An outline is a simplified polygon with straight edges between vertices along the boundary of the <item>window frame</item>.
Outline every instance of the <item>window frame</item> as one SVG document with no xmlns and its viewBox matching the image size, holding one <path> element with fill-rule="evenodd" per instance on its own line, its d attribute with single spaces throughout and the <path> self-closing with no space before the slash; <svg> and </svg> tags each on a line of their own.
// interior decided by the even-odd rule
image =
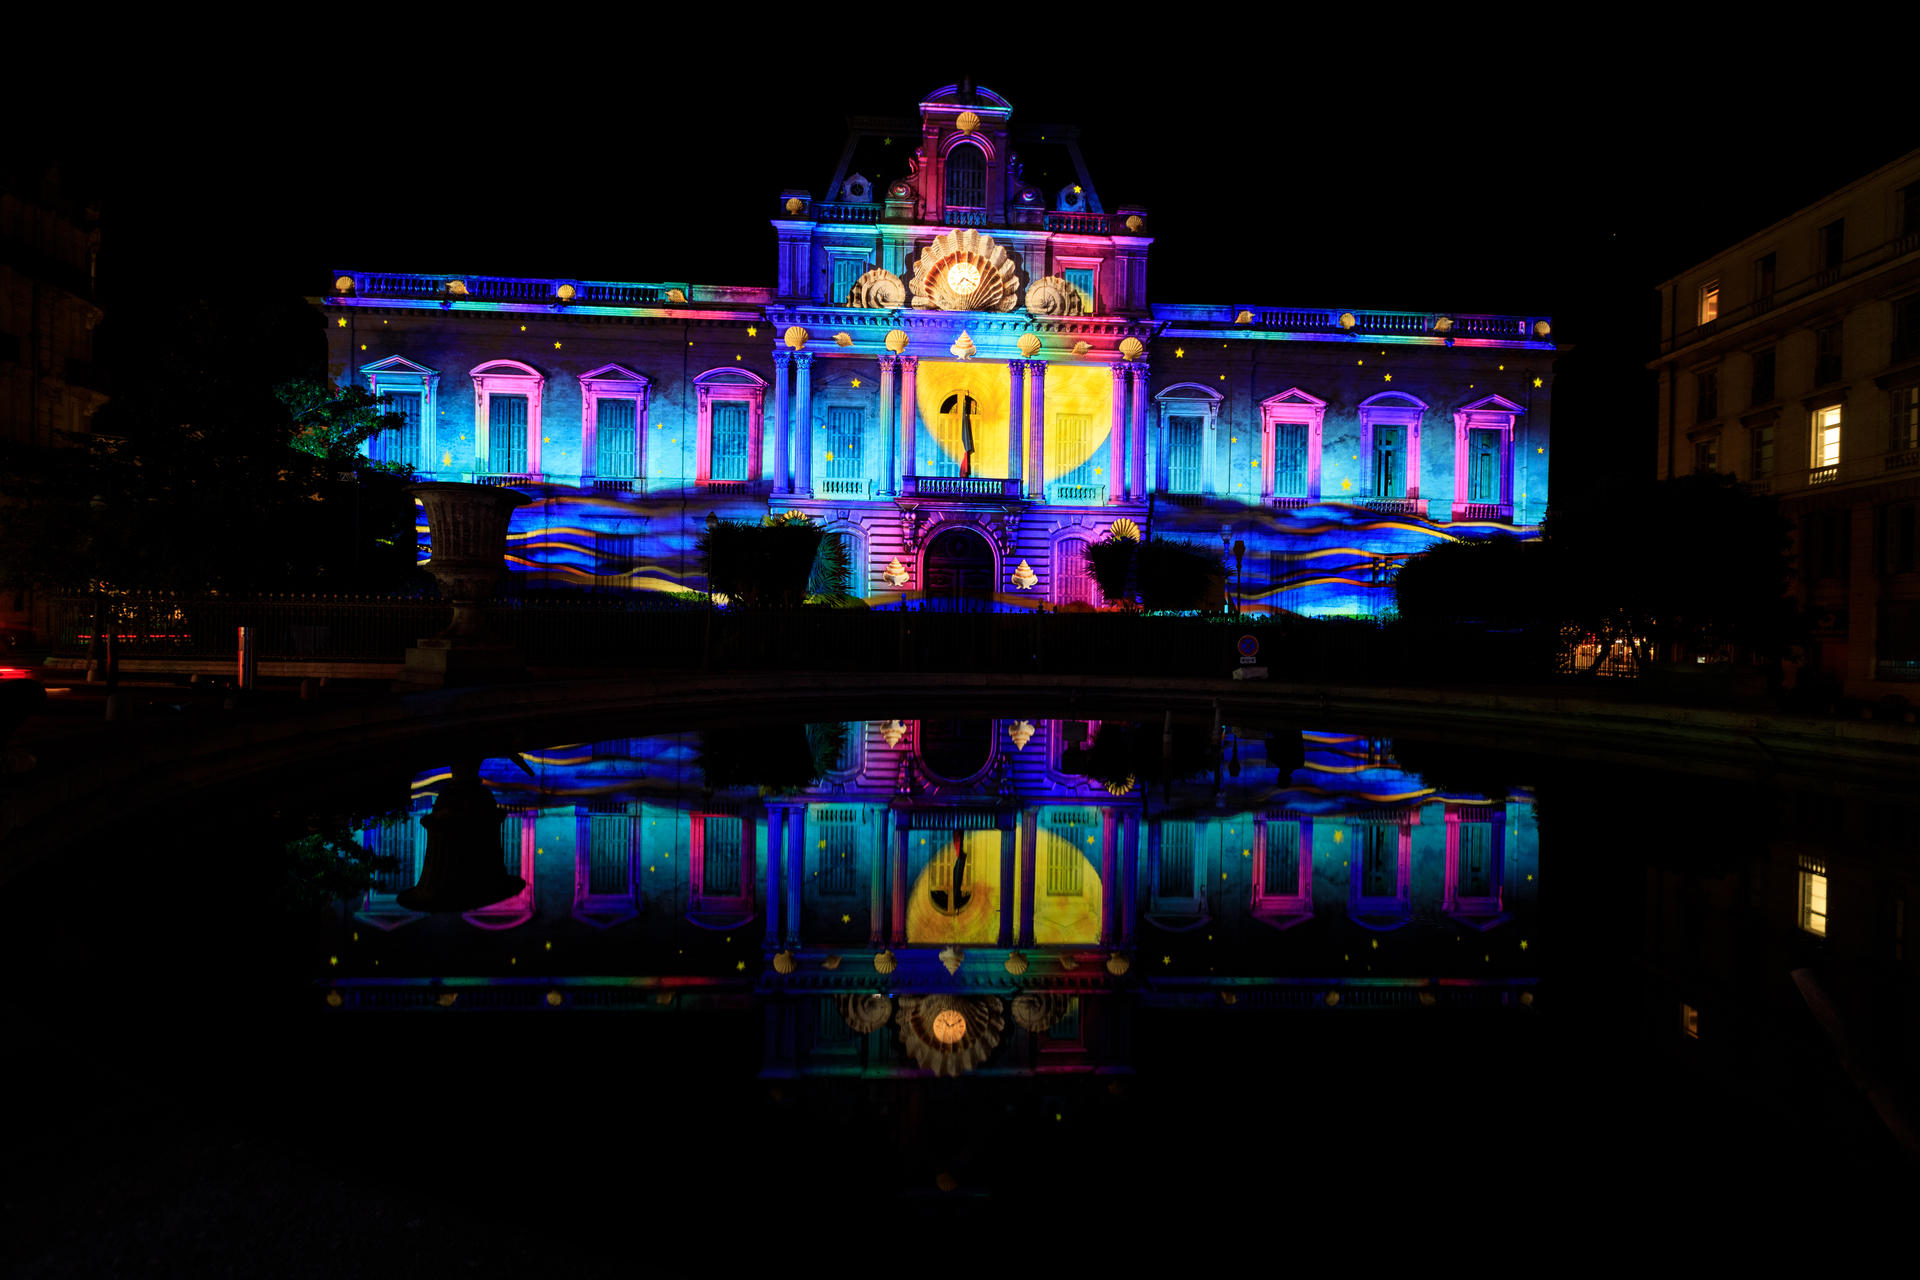
<svg viewBox="0 0 1920 1280">
<path fill-rule="evenodd" d="M 1349 886 L 1348 917 L 1356 924 L 1373 931 L 1388 931 L 1402 927 L 1411 920 L 1411 851 L 1414 814 L 1346 819 L 1341 824 L 1348 836 Z M 1355 835 L 1363 827 L 1384 827 L 1395 836 L 1396 892 L 1391 897 L 1365 894 L 1363 890 L 1365 873 L 1364 860 Z"/>
<path fill-rule="evenodd" d="M 1366 493 L 1376 500 L 1417 502 L 1420 498 L 1420 436 L 1424 414 L 1432 407 L 1409 392 L 1385 391 L 1363 400 L 1359 406 L 1361 459 L 1364 470 L 1362 481 Z M 1406 428 L 1403 494 L 1379 494 L 1375 454 L 1376 430 L 1377 426 L 1398 426 Z"/>
<path fill-rule="evenodd" d="M 1445 873 L 1442 910 L 1446 915 L 1484 933 L 1511 918 L 1504 905 L 1507 872 L 1506 841 L 1507 810 L 1505 804 L 1471 805 L 1448 802 L 1445 807 L 1446 834 Z M 1491 862 L 1488 887 L 1490 891 L 1487 895 L 1468 895 L 1461 892 L 1462 835 L 1468 826 L 1487 826 Z"/>
<path fill-rule="evenodd" d="M 1322 488 L 1322 462 L 1325 416 L 1328 403 L 1295 386 L 1261 401 L 1261 499 L 1263 503 L 1284 503 L 1290 505 L 1307 505 L 1320 501 Z M 1306 495 L 1280 495 L 1276 493 L 1275 448 L 1276 426 L 1281 423 L 1303 424 L 1307 429 L 1306 468 Z"/>
<path fill-rule="evenodd" d="M 377 399 L 389 392 L 418 393 L 421 397 L 418 447 L 420 464 L 415 470 L 422 474 L 432 474 L 443 469 L 433 453 L 437 432 L 436 425 L 438 417 L 437 391 L 440 372 L 396 355 L 360 366 L 359 372 L 366 380 L 368 389 Z M 361 451 L 371 458 L 371 438 L 362 444 Z"/>
<path fill-rule="evenodd" d="M 690 923 L 710 930 L 737 927 L 755 920 L 756 854 L 758 819 L 747 814 L 712 810 L 689 814 L 689 902 L 687 917 Z M 711 894 L 706 891 L 706 824 L 711 818 L 740 822 L 739 875 L 738 891 L 731 894 Z"/>
<path fill-rule="evenodd" d="M 469 372 L 475 389 L 474 470 L 475 475 L 511 475 L 537 483 L 543 478 L 542 429 L 542 406 L 545 376 L 529 364 L 509 359 L 485 361 Z M 494 395 L 524 395 L 528 402 L 526 465 L 524 471 L 512 472 L 498 471 L 492 464 L 490 402 Z"/>
<path fill-rule="evenodd" d="M 1511 513 L 1514 507 L 1514 451 L 1519 417 L 1526 412 L 1526 408 L 1499 395 L 1488 395 L 1455 410 L 1455 464 L 1454 507 L 1496 505 Z M 1502 432 L 1501 464 L 1501 500 L 1496 504 L 1474 503 L 1470 496 L 1470 477 L 1469 432 L 1475 429 L 1492 429 Z"/>
<path fill-rule="evenodd" d="M 575 805 L 575 878 L 573 916 L 593 927 L 602 929 L 637 917 L 643 904 L 642 878 L 639 872 L 642 806 L 638 801 L 588 802 Z M 594 892 L 592 885 L 592 861 L 594 820 L 622 816 L 626 821 L 627 887 L 621 892 Z"/>
<path fill-rule="evenodd" d="M 645 478 L 645 448 L 650 389 L 649 379 L 618 364 L 607 364 L 580 376 L 581 418 L 580 474 L 584 480 L 599 477 L 599 433 L 598 410 L 601 399 L 632 399 L 635 405 L 633 470 L 630 475 L 614 478 L 641 481 Z"/>
<path fill-rule="evenodd" d="M 1820 405 L 1810 410 L 1810 470 L 1817 471 L 1838 467 L 1844 455 L 1845 412 L 1843 402 L 1837 401 Z M 1830 427 L 1825 417 L 1832 414 L 1831 430 L 1833 434 L 1831 458 L 1825 451 L 1825 435 Z"/>
<path fill-rule="evenodd" d="M 1718 381 L 1719 365 L 1694 370 L 1694 420 L 1696 424 L 1716 420 L 1719 416 L 1719 392 Z"/>
<path fill-rule="evenodd" d="M 1056 531 L 1049 542 L 1049 580 L 1047 584 L 1048 602 L 1059 608 L 1078 601 L 1067 597 L 1066 589 L 1070 582 L 1079 581 L 1079 577 L 1068 573 L 1063 558 L 1069 543 L 1080 542 L 1085 548 L 1097 540 L 1091 530 L 1077 526 L 1070 526 Z M 1104 598 L 1083 554 L 1082 559 L 1082 573 L 1087 589 L 1084 602 L 1096 610 Z"/>
<path fill-rule="evenodd" d="M 1222 394 L 1199 383 L 1183 382 L 1169 386 L 1154 394 L 1155 420 L 1153 439 L 1155 446 L 1154 488 L 1169 493 L 1170 474 L 1164 476 L 1171 454 L 1171 422 L 1174 417 L 1203 417 L 1200 447 L 1200 495 L 1214 495 L 1220 490 L 1215 461 L 1218 439 L 1218 418 L 1225 399 Z"/>
<path fill-rule="evenodd" d="M 1100 282 L 1100 269 L 1104 261 L 1098 257 L 1056 255 L 1054 259 L 1055 269 L 1062 279 L 1079 288 L 1067 275 L 1067 271 L 1086 272 L 1089 276 L 1092 284 L 1084 291 L 1086 298 L 1086 310 L 1081 314 L 1086 315 L 1101 314 L 1098 302 Z"/>
<path fill-rule="evenodd" d="M 1778 347 L 1770 345 L 1749 352 L 1749 408 L 1772 403 L 1778 400 Z M 1767 370 L 1767 381 L 1764 389 L 1759 381 L 1763 356 Z M 1767 393 L 1763 398 L 1759 393 L 1763 390 Z"/>
<path fill-rule="evenodd" d="M 1696 325 L 1703 326 L 1716 322 L 1720 315 L 1719 297 L 1720 293 L 1720 278 L 1716 276 L 1702 283 L 1698 288 L 1696 296 Z"/>
<path fill-rule="evenodd" d="M 825 306 L 848 307 L 852 287 L 866 271 L 871 270 L 874 253 L 872 246 L 835 246 L 823 247 L 826 263 Z M 834 285 L 835 275 L 848 263 L 853 264 L 847 292 L 837 292 Z"/>
<path fill-rule="evenodd" d="M 1313 818 L 1309 815 L 1280 811 L 1261 815 L 1254 832 L 1251 904 L 1256 919 L 1282 929 L 1293 927 L 1311 918 L 1313 877 L 1312 860 Z M 1295 884 L 1277 886 L 1267 880 L 1267 860 L 1271 826 L 1288 823 L 1295 827 L 1297 862 Z"/>
<path fill-rule="evenodd" d="M 749 370 L 736 365 L 711 368 L 695 377 L 697 423 L 695 483 L 702 485 L 718 483 L 751 485 L 759 483 L 762 477 L 762 452 L 765 396 L 769 385 L 766 380 Z M 744 481 L 715 481 L 711 475 L 712 411 L 715 402 L 746 402 L 749 418 L 748 457 L 747 474 Z"/>
<path fill-rule="evenodd" d="M 954 210 L 983 211 L 989 209 L 991 199 L 993 155 L 986 140 L 973 134 L 963 135 L 955 134 L 942 153 L 941 175 L 942 213 Z M 953 157 L 964 147 L 971 147 L 981 158 L 979 204 L 954 203 L 954 178 Z"/>
<path fill-rule="evenodd" d="M 1802 931 L 1824 939 L 1830 936 L 1831 894 L 1830 870 L 1825 859 L 1801 853 L 1796 859 L 1796 925 Z M 1815 910 L 1814 891 L 1816 880 L 1818 889 L 1818 910 Z"/>
</svg>

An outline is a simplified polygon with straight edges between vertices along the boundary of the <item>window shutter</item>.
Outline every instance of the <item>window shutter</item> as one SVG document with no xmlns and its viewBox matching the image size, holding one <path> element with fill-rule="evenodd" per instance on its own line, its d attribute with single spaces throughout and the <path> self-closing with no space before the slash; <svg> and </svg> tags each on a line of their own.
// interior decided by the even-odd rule
<svg viewBox="0 0 1920 1280">
<path fill-rule="evenodd" d="M 595 474 L 603 477 L 630 478 L 636 474 L 636 402 L 630 399 L 602 399 L 597 402 Z"/>
<path fill-rule="evenodd" d="M 524 396 L 493 395 L 489 398 L 490 454 L 487 466 L 495 473 L 517 475 L 525 473 L 527 458 L 528 399 Z"/>
<path fill-rule="evenodd" d="M 835 479 L 858 479 L 864 475 L 863 447 L 864 427 L 864 411 L 856 407 L 833 407 L 828 410 L 826 478 Z"/>
<path fill-rule="evenodd" d="M 1279 496 L 1306 496 L 1308 483 L 1307 424 L 1283 422 L 1275 424 L 1275 493 Z"/>
<path fill-rule="evenodd" d="M 1203 467 L 1202 441 L 1204 437 L 1203 419 L 1196 416 L 1177 416 L 1169 419 L 1169 445 L 1168 488 L 1171 493 L 1194 494 L 1201 492 Z"/>
</svg>

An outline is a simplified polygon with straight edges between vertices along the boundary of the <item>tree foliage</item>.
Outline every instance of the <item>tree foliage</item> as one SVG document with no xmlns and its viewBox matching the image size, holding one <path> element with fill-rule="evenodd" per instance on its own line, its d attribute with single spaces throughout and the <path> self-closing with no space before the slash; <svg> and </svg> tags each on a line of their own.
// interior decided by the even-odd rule
<svg viewBox="0 0 1920 1280">
<path fill-rule="evenodd" d="M 795 607 L 806 601 L 825 533 L 800 513 L 786 513 L 754 523 L 710 519 L 698 542 L 698 557 L 711 591 L 748 608 Z"/>
</svg>

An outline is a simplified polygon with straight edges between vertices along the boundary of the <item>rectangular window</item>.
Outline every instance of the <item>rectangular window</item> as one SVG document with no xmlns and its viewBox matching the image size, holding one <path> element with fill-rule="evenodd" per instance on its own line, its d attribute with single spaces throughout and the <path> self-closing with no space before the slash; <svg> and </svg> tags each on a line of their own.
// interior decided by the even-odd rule
<svg viewBox="0 0 1920 1280">
<path fill-rule="evenodd" d="M 1067 538 L 1057 544 L 1054 555 L 1054 599 L 1056 604 L 1083 603 L 1096 606 L 1100 601 L 1097 586 L 1086 557 L 1088 541 L 1082 538 Z"/>
<path fill-rule="evenodd" d="M 596 451 L 595 468 L 597 476 L 613 478 L 630 478 L 636 475 L 636 401 L 632 399 L 600 399 L 596 408 Z"/>
<path fill-rule="evenodd" d="M 825 896 L 850 896 L 854 894 L 859 860 L 858 838 L 861 830 L 861 812 L 858 808 L 834 806 L 815 810 L 814 821 L 818 835 L 816 853 L 818 858 L 817 875 L 818 892 Z"/>
<path fill-rule="evenodd" d="M 1493 826 L 1487 822 L 1463 822 L 1458 825 L 1458 868 L 1457 893 L 1461 898 L 1491 898 L 1494 894 Z"/>
<path fill-rule="evenodd" d="M 492 472 L 511 475 L 525 474 L 527 463 L 528 397 L 518 395 L 493 395 L 488 398 L 489 410 L 489 457 L 486 463 Z"/>
<path fill-rule="evenodd" d="M 711 407 L 711 455 L 709 475 L 712 480 L 748 480 L 749 406 L 742 401 L 715 401 Z"/>
<path fill-rule="evenodd" d="M 1750 390 L 1750 404 L 1755 405 L 1770 403 L 1775 397 L 1776 352 L 1772 347 L 1752 354 L 1752 376 Z"/>
<path fill-rule="evenodd" d="M 1714 472 L 1719 470 L 1719 460 L 1718 456 L 1719 440 L 1718 436 L 1712 436 L 1695 442 L 1694 471 L 1699 472 Z"/>
<path fill-rule="evenodd" d="M 633 573 L 636 567 L 636 550 L 637 536 L 632 534 L 597 532 L 593 535 L 594 546 L 596 585 L 608 587 L 625 587 L 631 585 Z"/>
<path fill-rule="evenodd" d="M 1896 195 L 1898 205 L 1895 223 L 1895 236 L 1902 237 L 1920 233 L 1920 182 L 1915 182 L 1898 189 Z"/>
<path fill-rule="evenodd" d="M 1718 416 L 1717 395 L 1717 370 L 1705 370 L 1696 374 L 1696 391 L 1695 422 L 1708 421 Z"/>
<path fill-rule="evenodd" d="M 742 818 L 716 815 L 703 815 L 697 818 L 703 826 L 702 879 L 702 896 L 717 897 L 736 897 L 741 895 L 741 834 Z"/>
<path fill-rule="evenodd" d="M 1754 295 L 1757 301 L 1765 302 L 1770 300 L 1775 292 L 1776 276 L 1776 254 L 1768 253 L 1755 260 L 1753 265 L 1754 285 Z"/>
<path fill-rule="evenodd" d="M 412 817 L 384 821 L 372 831 L 368 846 L 377 860 L 372 888 L 374 892 L 392 894 L 401 892 L 411 887 L 418 878 L 416 864 L 416 822 Z"/>
<path fill-rule="evenodd" d="M 1893 308 L 1894 330 L 1890 358 L 1897 361 L 1908 359 L 1920 353 L 1920 295 L 1896 301 Z"/>
<path fill-rule="evenodd" d="M 1880 572 L 1903 574 L 1914 572 L 1920 549 L 1920 504 L 1905 502 L 1882 507 L 1876 511 L 1879 527 L 1876 543 L 1880 550 Z"/>
<path fill-rule="evenodd" d="M 831 257 L 831 283 L 828 304 L 834 306 L 844 306 L 848 304 L 852 288 L 867 267 L 863 259 L 840 255 Z"/>
<path fill-rule="evenodd" d="M 1308 496 L 1308 424 L 1295 422 L 1279 422 L 1274 425 L 1274 491 L 1277 496 Z"/>
<path fill-rule="evenodd" d="M 1773 473 L 1774 429 L 1772 423 L 1751 429 L 1750 435 L 1750 477 L 1756 479 L 1770 478 Z"/>
<path fill-rule="evenodd" d="M 1057 484 L 1090 486 L 1102 484 L 1105 478 L 1095 473 L 1103 459 L 1097 455 L 1093 414 L 1059 413 L 1053 417 L 1048 446 L 1060 471 Z"/>
<path fill-rule="evenodd" d="M 1265 852 L 1264 883 L 1268 895 L 1296 895 L 1299 891 L 1299 840 L 1301 823 L 1297 821 L 1273 821 L 1268 823 Z"/>
<path fill-rule="evenodd" d="M 1168 428 L 1169 461 L 1168 466 L 1168 490 L 1173 493 L 1196 494 L 1202 491 L 1204 419 L 1198 416 L 1174 416 L 1169 419 Z"/>
<path fill-rule="evenodd" d="M 1815 330 L 1816 355 L 1815 386 L 1823 386 L 1842 380 L 1842 334 L 1840 325 L 1830 325 Z"/>
<path fill-rule="evenodd" d="M 863 445 L 864 435 L 864 414 L 861 408 L 836 406 L 828 409 L 826 438 L 825 475 L 831 479 L 858 479 L 864 475 Z"/>
<path fill-rule="evenodd" d="M 1920 385 L 1895 389 L 1891 394 L 1890 433 L 1889 448 L 1896 452 L 1920 449 Z"/>
<path fill-rule="evenodd" d="M 1719 313 L 1719 281 L 1715 279 L 1702 285 L 1698 293 L 1697 323 L 1703 325 L 1717 320 Z"/>
<path fill-rule="evenodd" d="M 1500 503 L 1503 499 L 1500 461 L 1502 432 L 1494 429 L 1472 428 L 1467 431 L 1469 455 L 1469 490 L 1468 501 L 1474 503 Z"/>
<path fill-rule="evenodd" d="M 1398 498 L 1404 496 L 1406 483 L 1405 470 L 1405 428 L 1398 426 L 1375 426 L 1373 430 L 1373 458 L 1374 496 L 1380 498 Z"/>
<path fill-rule="evenodd" d="M 1840 460 L 1842 416 L 1841 406 L 1834 405 L 1816 411 L 1813 415 L 1813 451 L 1812 466 L 1817 469 L 1837 466 Z"/>
<path fill-rule="evenodd" d="M 1193 823 L 1166 821 L 1160 825 L 1159 897 L 1171 899 L 1183 899 L 1196 897 L 1196 835 Z"/>
<path fill-rule="evenodd" d="M 1084 314 L 1095 314 L 1094 273 L 1093 268 L 1063 268 L 1061 277 L 1084 296 Z"/>
<path fill-rule="evenodd" d="M 596 895 L 625 893 L 630 886 L 630 862 L 632 842 L 632 818 L 621 803 L 614 812 L 593 812 L 589 817 L 588 893 Z"/>
<path fill-rule="evenodd" d="M 1837 273 L 1844 261 L 1844 219 L 1838 219 L 1819 228 L 1816 234 L 1816 247 L 1817 269 L 1824 276 L 1830 273 Z"/>
<path fill-rule="evenodd" d="M 1833 510 L 1813 514 L 1807 517 L 1803 526 L 1803 572 L 1815 580 L 1846 578 L 1849 566 L 1851 510 Z"/>
<path fill-rule="evenodd" d="M 1804 855 L 1799 858 L 1798 883 L 1799 894 L 1798 925 L 1803 930 L 1822 937 L 1827 935 L 1828 897 L 1827 869 L 1824 860 Z"/>
<path fill-rule="evenodd" d="M 1088 862 L 1080 850 L 1064 840 L 1057 840 L 1049 846 L 1046 868 L 1045 892 L 1051 895 L 1080 896 L 1084 895 L 1084 869 Z"/>
<path fill-rule="evenodd" d="M 382 430 L 375 436 L 369 451 L 374 461 L 402 464 L 418 470 L 420 464 L 420 429 L 422 394 L 418 392 L 387 392 L 384 397 L 387 412 L 399 415 L 402 421 L 395 427 Z"/>
<path fill-rule="evenodd" d="M 1355 826 L 1362 873 L 1362 895 L 1367 898 L 1392 898 L 1398 895 L 1398 830 L 1391 825 L 1379 823 L 1364 823 Z"/>
<path fill-rule="evenodd" d="M 1683 1003 L 1681 1007 L 1681 1028 L 1686 1038 L 1699 1039 L 1699 1015 L 1697 1009 L 1690 1005 Z"/>
</svg>

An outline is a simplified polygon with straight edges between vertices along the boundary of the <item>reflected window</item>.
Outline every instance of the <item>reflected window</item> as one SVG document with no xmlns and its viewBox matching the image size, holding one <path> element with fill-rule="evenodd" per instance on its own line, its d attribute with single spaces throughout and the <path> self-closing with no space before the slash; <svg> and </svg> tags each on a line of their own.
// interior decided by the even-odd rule
<svg viewBox="0 0 1920 1280">
<path fill-rule="evenodd" d="M 1398 896 L 1399 883 L 1396 834 L 1393 828 L 1382 824 L 1366 824 L 1355 829 L 1362 866 L 1362 896 L 1369 898 L 1390 898 Z"/>
<path fill-rule="evenodd" d="M 596 802 L 588 806 L 587 872 L 587 892 L 594 896 L 624 893 L 629 888 L 630 879 L 634 822 L 625 802 Z"/>
<path fill-rule="evenodd" d="M 1684 1003 L 1681 1006 L 1681 1026 L 1684 1036 L 1693 1039 L 1698 1039 L 1700 1035 L 1698 1010 L 1692 1006 Z"/>
<path fill-rule="evenodd" d="M 830 896 L 851 896 L 855 891 L 856 876 L 859 865 L 859 836 L 863 826 L 863 811 L 852 807 L 831 806 L 816 809 L 813 816 L 819 838 L 816 852 L 818 857 L 817 882 L 820 894 Z"/>
<path fill-rule="evenodd" d="M 926 874 L 930 899 L 935 910 L 943 915 L 959 915 L 972 902 L 974 893 L 973 875 L 974 867 L 967 845 L 967 832 L 958 832 L 930 858 Z"/>
<path fill-rule="evenodd" d="M 1287 816 L 1267 820 L 1255 827 L 1252 853 L 1254 878 L 1253 897 L 1256 915 L 1268 923 L 1285 929 L 1310 917 L 1312 910 L 1312 819 Z"/>
<path fill-rule="evenodd" d="M 1824 938 L 1827 934 L 1828 894 L 1827 868 L 1824 859 L 1802 856 L 1799 860 L 1798 883 L 1798 925 L 1803 930 Z"/>
<path fill-rule="evenodd" d="M 1191 823 L 1165 822 L 1161 827 L 1159 870 L 1159 892 L 1164 897 L 1186 899 L 1196 896 L 1196 845 L 1195 832 Z"/>
</svg>

